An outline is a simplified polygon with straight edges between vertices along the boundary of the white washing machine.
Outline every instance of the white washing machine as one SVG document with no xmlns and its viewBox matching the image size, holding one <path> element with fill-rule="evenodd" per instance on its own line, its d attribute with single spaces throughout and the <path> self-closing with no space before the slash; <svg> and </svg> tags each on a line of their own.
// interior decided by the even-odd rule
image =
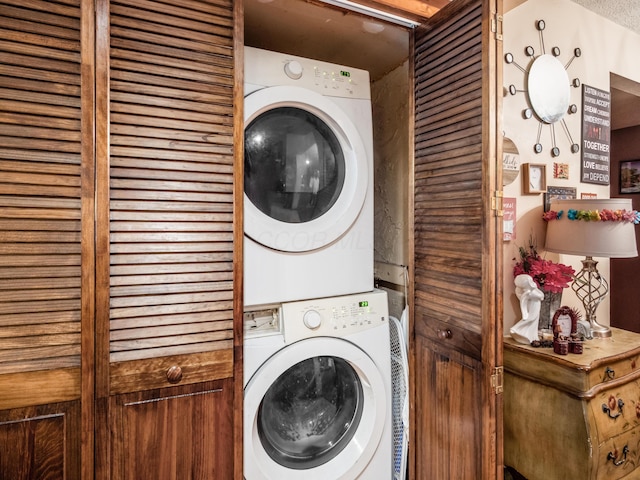
<svg viewBox="0 0 640 480">
<path fill-rule="evenodd" d="M 286 303 L 277 308 L 245 314 L 244 371 L 244 473 L 246 480 L 379 480 L 392 478 L 392 420 L 389 321 L 386 291 L 376 291 L 346 296 Z"/>
<path fill-rule="evenodd" d="M 244 305 L 251 306 L 333 296 L 373 290 L 373 142 L 369 74 L 365 71 L 284 54 L 245 47 L 245 67 L 244 252 Z"/>
</svg>

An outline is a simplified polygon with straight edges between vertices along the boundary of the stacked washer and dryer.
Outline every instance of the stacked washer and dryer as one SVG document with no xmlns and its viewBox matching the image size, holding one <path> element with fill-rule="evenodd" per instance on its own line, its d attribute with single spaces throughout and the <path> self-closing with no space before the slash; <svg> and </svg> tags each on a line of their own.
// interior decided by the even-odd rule
<svg viewBox="0 0 640 480">
<path fill-rule="evenodd" d="M 244 470 L 246 479 L 367 480 L 392 479 L 391 374 L 388 306 L 386 292 L 373 289 L 373 142 L 369 75 L 366 71 L 269 51 L 245 47 L 244 303 L 245 307 L 244 376 Z"/>
</svg>

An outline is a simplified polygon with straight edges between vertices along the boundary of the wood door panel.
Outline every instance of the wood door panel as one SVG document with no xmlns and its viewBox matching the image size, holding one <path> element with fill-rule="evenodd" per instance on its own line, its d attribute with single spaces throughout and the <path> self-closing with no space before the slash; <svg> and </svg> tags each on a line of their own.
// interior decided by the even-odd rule
<svg viewBox="0 0 640 480">
<path fill-rule="evenodd" d="M 238 66 L 236 2 L 229 0 L 181 0 L 169 2 L 150 0 L 98 0 L 97 6 L 97 228 L 96 291 L 97 357 L 96 365 L 97 429 L 96 479 L 232 479 L 241 471 L 238 415 L 233 407 L 242 387 L 233 380 L 242 361 L 235 347 L 241 343 L 234 317 L 240 319 L 241 224 L 237 183 L 239 179 L 237 122 Z"/>
<path fill-rule="evenodd" d="M 0 411 L 0 444 L 2 448 L 0 455 L 0 478 L 15 480 L 64 480 L 79 479 L 79 460 L 79 436 L 72 433 L 78 431 L 80 422 L 79 401 L 67 403 Z"/>
<path fill-rule="evenodd" d="M 437 344 L 417 337 L 416 348 L 420 362 L 416 367 L 420 374 L 416 376 L 416 395 L 422 406 L 432 405 L 438 407 L 429 408 L 418 417 L 416 428 L 421 433 L 413 444 L 421 465 L 420 476 L 415 478 L 448 479 L 482 479 L 481 468 L 480 429 L 477 420 L 481 412 L 478 408 L 477 398 L 480 394 L 479 377 L 478 370 L 481 364 L 472 358 L 460 356 L 452 359 L 449 351 L 445 351 Z M 422 438 L 437 439 L 435 443 L 425 442 Z"/>
<path fill-rule="evenodd" d="M 502 2 L 491 0 L 456 0 L 415 30 L 414 43 L 415 103 L 415 152 L 413 212 L 413 330 L 415 335 L 412 377 L 415 383 L 413 394 L 415 401 L 412 411 L 415 421 L 414 444 L 415 448 L 414 478 L 493 479 L 501 472 L 500 399 L 491 384 L 492 369 L 500 363 L 501 301 L 498 280 L 500 260 L 499 223 L 492 206 L 491 197 L 499 184 L 498 156 L 496 152 L 498 114 L 495 36 L 489 31 Z"/>
<path fill-rule="evenodd" d="M 440 343 L 446 340 L 447 346 L 470 355 L 474 358 L 478 358 L 482 355 L 478 347 L 482 344 L 479 331 L 475 332 L 466 325 L 467 321 L 458 312 L 453 316 L 450 308 L 445 307 L 438 313 L 433 312 L 432 316 L 426 321 L 418 316 L 416 319 L 416 335 L 432 341 L 436 343 Z"/>
<path fill-rule="evenodd" d="M 108 3 L 109 41 L 107 70 L 109 91 L 104 93 L 109 111 L 108 170 L 101 170 L 100 181 L 109 186 L 104 195 L 101 230 L 110 234 L 97 240 L 110 253 L 97 262 L 101 277 L 109 283 L 109 298 L 100 296 L 98 308 L 109 308 L 109 361 L 116 363 L 212 351 L 217 361 L 229 361 L 227 368 L 210 369 L 211 374 L 231 374 L 233 357 L 233 278 L 234 232 L 233 213 L 234 190 L 234 154 L 232 141 L 234 97 L 233 4 L 227 1 L 208 3 L 188 0 L 172 5 L 146 0 L 113 0 Z M 112 385 L 129 384 L 129 380 L 116 378 L 128 368 L 111 368 L 109 375 Z M 208 282 L 195 281 L 193 273 L 218 272 Z M 161 386 L 156 378 L 151 385 L 139 384 L 145 389 Z M 139 279 L 154 274 L 153 283 L 145 283 Z"/>
<path fill-rule="evenodd" d="M 139 480 L 145 478 L 158 480 L 209 479 L 233 479 L 233 458 L 229 451 L 233 436 L 233 379 L 209 382 L 195 386 L 173 388 L 114 396 L 111 401 L 112 423 L 113 480 Z"/>
<path fill-rule="evenodd" d="M 3 100 L 0 121 L 0 227 L 0 279 L 7 279 L 0 284 L 0 373 L 31 371 L 80 366 L 81 246 L 82 125 L 80 121 L 82 100 L 80 0 L 65 6 L 52 2 L 1 2 L 0 23 L 6 33 L 0 49 L 4 71 L 0 72 L 0 96 Z M 72 322 L 65 327 L 66 332 L 60 332 L 61 322 Z M 33 33 L 23 34 L 22 27 Z M 50 312 L 47 319 L 41 312 Z"/>
</svg>

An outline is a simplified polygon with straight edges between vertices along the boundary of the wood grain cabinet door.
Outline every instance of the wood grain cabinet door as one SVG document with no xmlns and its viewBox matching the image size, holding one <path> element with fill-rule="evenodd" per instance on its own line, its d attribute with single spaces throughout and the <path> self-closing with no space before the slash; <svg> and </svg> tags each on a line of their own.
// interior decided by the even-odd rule
<svg viewBox="0 0 640 480">
<path fill-rule="evenodd" d="M 501 394 L 491 384 L 495 367 L 501 364 L 501 260 L 500 223 L 490 197 L 497 196 L 499 170 L 498 153 L 499 87 L 497 67 L 500 46 L 498 26 L 501 0 L 458 0 L 445 7 L 415 31 L 415 157 L 414 180 L 414 362 L 412 369 L 415 429 L 411 441 L 415 457 L 415 479 L 498 479 L 501 474 Z"/>
<path fill-rule="evenodd" d="M 93 12 L 88 2 L 79 0 L 1 0 L 0 5 L 0 196 L 0 478 L 16 480 L 37 479 L 81 479 L 81 457 L 92 458 L 91 425 L 83 439 L 81 426 L 82 408 L 93 409 L 92 399 L 86 401 L 81 386 L 87 382 L 90 396 L 92 375 L 82 375 L 92 360 L 92 340 L 85 345 L 81 333 L 92 324 L 93 274 L 93 139 Z"/>
<path fill-rule="evenodd" d="M 236 66 L 234 1 L 228 0 L 182 0 L 177 3 L 153 0 L 101 0 L 97 2 L 97 185 L 96 382 L 98 437 L 97 478 L 126 479 L 200 479 L 233 478 L 234 460 L 234 388 L 234 315 L 242 298 L 234 295 L 234 279 L 240 253 L 235 237 L 242 225 L 234 217 L 238 205 L 234 181 Z"/>
</svg>

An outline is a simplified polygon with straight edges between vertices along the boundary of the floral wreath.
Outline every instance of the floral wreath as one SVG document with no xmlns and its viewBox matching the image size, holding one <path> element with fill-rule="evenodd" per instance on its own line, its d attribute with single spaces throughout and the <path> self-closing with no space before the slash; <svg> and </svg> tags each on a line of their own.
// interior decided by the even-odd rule
<svg viewBox="0 0 640 480">
<path fill-rule="evenodd" d="M 606 209 L 598 210 L 585 210 L 569 209 L 567 212 L 567 219 L 572 220 L 597 221 L 622 222 L 627 223 L 640 224 L 640 212 L 633 210 L 610 210 Z M 558 211 L 549 211 L 544 213 L 543 218 L 545 221 L 560 220 L 564 212 L 563 210 Z"/>
</svg>

